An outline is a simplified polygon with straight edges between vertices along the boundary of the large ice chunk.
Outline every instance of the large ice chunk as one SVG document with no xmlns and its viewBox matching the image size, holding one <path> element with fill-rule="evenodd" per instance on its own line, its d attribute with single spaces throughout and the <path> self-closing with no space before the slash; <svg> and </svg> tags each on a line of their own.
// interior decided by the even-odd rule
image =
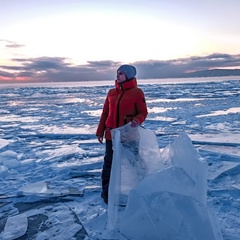
<svg viewBox="0 0 240 240">
<path fill-rule="evenodd" d="M 128 239 L 136 240 L 149 239 L 157 240 L 162 239 L 174 240 L 178 239 L 182 240 L 189 239 L 200 240 L 204 239 L 221 240 L 222 236 L 212 210 L 207 204 L 207 179 L 208 167 L 206 162 L 201 160 L 189 137 L 184 133 L 180 134 L 175 141 L 167 146 L 161 155 L 154 132 L 141 128 L 131 128 L 128 124 L 112 131 L 113 139 L 114 153 L 109 192 L 108 221 L 108 229 L 111 231 L 117 230 Z"/>
<path fill-rule="evenodd" d="M 0 154 L 0 163 L 1 163 L 5 166 L 9 168 L 15 168 L 21 165 L 21 164 L 18 159 L 17 153 L 13 151 L 9 150 L 8 150 L 6 151 L 5 151 L 1 153 Z"/>
<path fill-rule="evenodd" d="M 140 127 L 134 128 L 127 124 L 125 126 L 112 130 L 114 154 L 109 191 L 108 218 L 108 225 L 109 229 L 114 229 L 116 225 L 120 209 L 118 208 L 126 205 L 129 192 L 142 180 L 148 175 L 160 169 L 163 169 L 163 164 L 160 157 L 160 152 L 155 133 L 152 131 Z"/>
<path fill-rule="evenodd" d="M 20 215 L 13 216 L 8 218 L 2 234 L 1 233 L 2 237 L 1 239 L 7 240 L 11 240 L 16 239 L 22 236 L 26 233 L 28 226 L 28 222 L 26 214 L 18 214 Z"/>
<path fill-rule="evenodd" d="M 27 195 L 30 194 L 30 195 L 33 194 L 40 194 L 47 193 L 48 191 L 47 187 L 47 183 L 44 181 L 40 181 L 42 182 L 38 182 L 27 184 L 29 185 L 24 186 L 19 190 L 23 192 L 23 194 Z"/>
<path fill-rule="evenodd" d="M 210 210 L 204 205 L 189 195 L 193 192 L 194 182 L 183 169 L 171 167 L 170 168 L 160 172 L 148 176 L 131 191 L 129 195 L 127 206 L 119 221 L 120 223 L 120 232 L 129 239 L 139 240 L 146 239 L 165 239 L 172 240 L 179 239 L 183 240 L 188 239 L 200 240 L 205 239 L 218 240 L 222 239 L 219 229 L 215 227 L 214 219 Z"/>
<path fill-rule="evenodd" d="M 0 139 L 0 149 L 6 146 L 11 142 L 13 141 L 2 139 Z"/>
<path fill-rule="evenodd" d="M 166 165 L 183 169 L 186 173 L 192 180 L 194 185 L 191 190 L 187 195 L 193 197 L 200 202 L 205 205 L 207 200 L 207 186 L 208 166 L 206 162 L 201 160 L 188 135 L 182 132 L 174 141 L 165 148 L 161 155 L 162 158 Z M 179 190 L 184 192 L 186 190 L 182 188 L 186 186 L 183 182 L 182 185 L 183 187 Z M 182 179 L 179 176 L 178 179 Z M 173 187 L 175 186 L 170 185 Z"/>
<path fill-rule="evenodd" d="M 128 208 L 125 213 L 124 218 L 121 222 L 120 229 L 122 233 L 130 239 L 134 239 L 138 240 L 145 239 L 167 239 L 171 240 L 180 239 L 184 240 L 189 239 L 201 240 L 204 239 L 213 239 L 217 240 L 222 239 L 216 236 L 212 227 L 207 208 L 200 204 L 195 199 L 179 194 L 167 192 L 157 192 L 145 196 L 133 195 L 133 198 L 130 198 Z M 135 209 L 137 205 L 139 209 Z"/>
<path fill-rule="evenodd" d="M 148 239 L 154 239 L 182 240 L 189 239 L 200 240 L 204 239 L 221 240 L 222 236 L 211 210 L 206 204 L 207 188 L 207 164 L 199 159 L 198 155 L 189 138 L 186 134 L 182 134 L 171 144 L 167 147 L 163 153 L 163 158 L 168 167 L 165 169 L 147 176 L 130 191 L 126 208 L 123 213 L 119 215 L 118 224 L 121 233 L 129 239 L 137 240 Z"/>
</svg>

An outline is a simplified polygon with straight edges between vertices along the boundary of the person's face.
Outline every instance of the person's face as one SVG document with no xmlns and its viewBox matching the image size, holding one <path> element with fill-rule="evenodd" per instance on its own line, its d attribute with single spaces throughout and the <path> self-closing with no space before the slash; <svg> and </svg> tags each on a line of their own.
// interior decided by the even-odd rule
<svg viewBox="0 0 240 240">
<path fill-rule="evenodd" d="M 119 71 L 117 73 L 117 81 L 118 83 L 122 83 L 122 82 L 126 81 L 126 76 L 123 72 Z"/>
</svg>

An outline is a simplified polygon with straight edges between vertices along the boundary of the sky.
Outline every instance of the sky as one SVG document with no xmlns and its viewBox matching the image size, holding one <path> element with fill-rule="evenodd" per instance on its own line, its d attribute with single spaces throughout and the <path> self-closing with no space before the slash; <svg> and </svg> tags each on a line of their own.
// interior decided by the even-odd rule
<svg viewBox="0 0 240 240">
<path fill-rule="evenodd" d="M 115 79 L 117 68 L 122 64 L 135 64 L 138 70 L 137 78 L 177 77 L 184 73 L 218 68 L 229 69 L 240 69 L 240 0 L 204 0 L 200 1 L 188 0 L 140 0 L 136 1 L 130 0 L 115 1 L 107 0 L 47 0 L 35 1 L 29 0 L 0 0 L 0 81 L 60 81 L 105 80 Z"/>
</svg>

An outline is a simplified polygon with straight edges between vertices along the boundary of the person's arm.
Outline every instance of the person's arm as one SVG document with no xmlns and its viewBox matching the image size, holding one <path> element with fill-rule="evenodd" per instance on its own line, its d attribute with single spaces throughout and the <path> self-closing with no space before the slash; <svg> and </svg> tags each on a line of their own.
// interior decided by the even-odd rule
<svg viewBox="0 0 240 240">
<path fill-rule="evenodd" d="M 136 106 L 137 114 L 133 119 L 131 125 L 136 126 L 136 124 L 140 124 L 139 125 L 143 122 L 144 122 L 146 118 L 148 113 L 147 108 L 146 102 L 145 100 L 145 96 L 142 90 L 140 89 L 139 88 L 139 93 L 137 97 Z"/>
<path fill-rule="evenodd" d="M 97 138 L 100 143 L 103 143 L 103 138 L 105 130 L 105 123 L 108 116 L 109 110 L 109 105 L 108 96 L 107 96 L 104 104 L 102 112 L 98 126 L 96 133 Z"/>
</svg>

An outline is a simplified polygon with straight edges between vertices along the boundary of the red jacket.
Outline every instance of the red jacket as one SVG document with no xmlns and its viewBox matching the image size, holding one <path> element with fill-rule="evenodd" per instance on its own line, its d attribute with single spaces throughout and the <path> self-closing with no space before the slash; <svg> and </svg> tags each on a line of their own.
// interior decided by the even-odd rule
<svg viewBox="0 0 240 240">
<path fill-rule="evenodd" d="M 116 87 L 110 90 L 107 95 L 104 105 L 99 123 L 96 133 L 97 136 L 103 137 L 105 132 L 105 138 L 111 140 L 111 134 L 110 130 L 124 125 L 134 119 L 140 124 L 144 121 L 148 113 L 144 95 L 143 91 L 137 87 L 137 82 L 135 78 L 125 82 L 121 84 L 115 83 Z"/>
</svg>

